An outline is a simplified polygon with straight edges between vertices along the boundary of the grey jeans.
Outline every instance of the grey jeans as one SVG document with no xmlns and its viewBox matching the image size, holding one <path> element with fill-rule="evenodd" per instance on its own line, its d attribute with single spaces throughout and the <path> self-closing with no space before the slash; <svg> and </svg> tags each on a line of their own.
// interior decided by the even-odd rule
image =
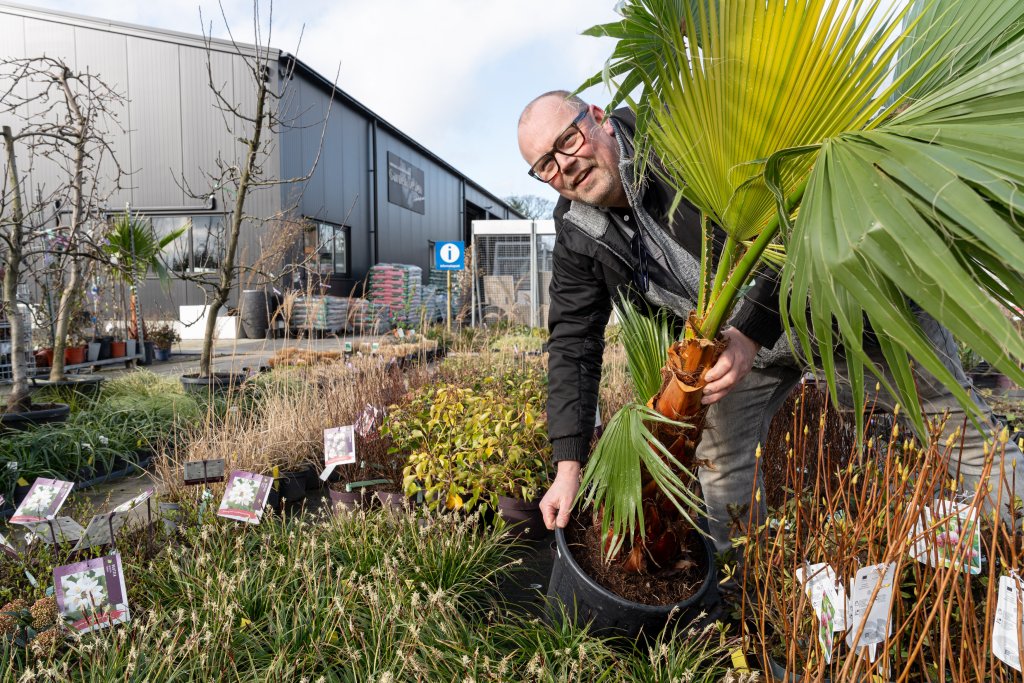
<svg viewBox="0 0 1024 683">
<path fill-rule="evenodd" d="M 775 365 L 765 368 L 755 368 L 728 394 L 709 409 L 702 441 L 697 456 L 711 462 L 713 468 L 700 468 L 699 477 L 709 514 L 709 529 L 719 553 L 731 547 L 730 538 L 735 532 L 731 514 L 751 503 L 754 483 L 763 481 L 755 455 L 756 447 L 766 441 L 771 420 L 805 372 L 794 365 Z M 950 333 L 926 314 L 918 313 L 919 322 L 945 364 L 982 409 L 988 424 L 984 435 L 968 420 L 960 458 L 949 463 L 950 474 L 960 476 L 964 490 L 974 493 L 986 463 L 985 442 L 999 433 L 990 410 L 973 389 L 960 364 L 955 341 Z M 933 376 L 916 366 L 914 371 L 924 411 L 930 416 L 940 417 L 948 411 L 949 415 L 943 439 L 964 424 L 964 411 L 949 391 Z M 991 487 L 987 508 L 991 509 L 1001 486 L 1004 518 L 1011 493 L 1024 499 L 1024 458 L 1016 444 L 1007 444 L 1001 472 L 1000 462 L 993 463 L 989 480 Z M 838 380 L 840 403 L 848 410 L 854 409 L 849 382 L 840 369 Z M 883 391 L 876 400 L 875 411 L 893 412 L 895 401 Z M 755 511 L 755 520 L 764 514 L 763 501 Z M 870 355 L 884 367 L 879 351 Z M 745 524 L 748 516 L 744 511 L 738 521 Z M 872 387 L 871 376 L 866 376 L 866 385 Z"/>
</svg>

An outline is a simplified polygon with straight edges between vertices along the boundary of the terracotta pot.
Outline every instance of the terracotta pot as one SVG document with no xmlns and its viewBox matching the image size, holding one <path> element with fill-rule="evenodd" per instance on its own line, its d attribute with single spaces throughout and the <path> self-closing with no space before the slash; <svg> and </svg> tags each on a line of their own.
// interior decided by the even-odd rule
<svg viewBox="0 0 1024 683">
<path fill-rule="evenodd" d="M 127 346 L 125 341 L 112 341 L 111 344 L 111 358 L 120 358 L 126 356 L 126 346 Z"/>
<path fill-rule="evenodd" d="M 53 347 L 38 350 L 34 354 L 36 365 L 38 367 L 49 367 L 52 365 L 53 355 Z"/>
<path fill-rule="evenodd" d="M 65 365 L 81 364 L 85 362 L 87 348 L 84 346 L 74 346 L 72 347 L 66 347 L 64 351 L 64 359 Z"/>
</svg>

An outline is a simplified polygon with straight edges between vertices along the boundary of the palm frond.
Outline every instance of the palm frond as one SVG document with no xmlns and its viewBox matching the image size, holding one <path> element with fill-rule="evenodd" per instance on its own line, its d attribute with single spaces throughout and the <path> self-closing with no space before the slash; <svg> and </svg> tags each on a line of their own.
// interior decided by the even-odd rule
<svg viewBox="0 0 1024 683">
<path fill-rule="evenodd" d="M 960 0 L 914 0 L 905 19 L 909 32 L 900 49 L 895 72 L 901 76 L 902 84 L 894 94 L 894 101 L 903 99 L 908 94 L 916 98 L 923 97 L 978 66 L 1024 34 L 1024 4 L 1016 0 L 985 0 L 978 2 L 964 2 Z"/>
<path fill-rule="evenodd" d="M 687 521 L 697 529 L 695 519 L 701 514 L 702 503 L 690 490 L 683 480 L 693 480 L 694 475 L 685 468 L 650 431 L 648 424 L 659 423 L 681 426 L 644 405 L 635 402 L 620 409 L 608 424 L 584 471 L 579 494 L 587 505 L 602 511 L 601 538 L 608 538 L 608 531 L 612 531 L 612 544 L 604 548 L 606 558 L 614 557 L 626 540 L 644 532 L 644 519 L 642 501 L 642 473 L 646 469 L 666 497 Z"/>
<path fill-rule="evenodd" d="M 829 333 L 834 315 L 844 347 L 852 365 L 876 370 L 863 354 L 859 321 L 866 317 L 880 336 L 885 357 L 896 374 L 896 391 L 921 429 L 913 378 L 905 371 L 907 354 L 946 385 L 969 413 L 977 409 L 933 351 L 917 325 L 910 299 L 1015 382 L 1024 382 L 1024 342 L 999 308 L 1024 302 L 1024 230 L 1020 222 L 1024 184 L 1024 39 L 1019 39 L 983 63 L 941 87 L 876 129 L 842 135 L 822 146 L 788 249 L 787 263 L 783 271 L 783 308 L 806 354 L 812 350 L 811 327 L 818 338 L 816 346 L 824 364 L 831 364 L 835 353 Z M 811 326 L 802 313 L 810 301 Z"/>
<path fill-rule="evenodd" d="M 616 313 L 621 322 L 620 336 L 626 353 L 628 370 L 634 387 L 636 401 L 645 402 L 658 392 L 662 383 L 661 371 L 666 362 L 668 349 L 673 340 L 671 326 L 664 310 L 652 315 L 644 315 L 627 297 L 623 297 L 622 301 L 615 306 Z"/>
</svg>

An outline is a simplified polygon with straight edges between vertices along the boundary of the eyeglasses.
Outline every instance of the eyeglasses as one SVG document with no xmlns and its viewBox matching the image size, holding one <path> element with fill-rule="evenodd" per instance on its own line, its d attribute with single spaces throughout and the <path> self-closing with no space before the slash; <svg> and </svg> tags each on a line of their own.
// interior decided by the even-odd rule
<svg viewBox="0 0 1024 683">
<path fill-rule="evenodd" d="M 555 157 L 556 153 L 572 156 L 582 147 L 586 139 L 578 125 L 585 117 L 589 110 L 586 108 L 581 111 L 560 135 L 556 139 L 551 151 L 542 156 L 539 160 L 532 165 L 528 172 L 530 176 L 542 182 L 550 182 L 561 170 Z"/>
</svg>

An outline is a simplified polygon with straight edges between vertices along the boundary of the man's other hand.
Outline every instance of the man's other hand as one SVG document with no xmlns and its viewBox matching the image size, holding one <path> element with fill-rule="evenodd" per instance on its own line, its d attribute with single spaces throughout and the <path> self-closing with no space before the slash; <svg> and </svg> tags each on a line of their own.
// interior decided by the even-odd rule
<svg viewBox="0 0 1024 683">
<path fill-rule="evenodd" d="M 734 328 L 730 327 L 723 330 L 722 335 L 729 343 L 717 361 L 705 375 L 706 384 L 702 400 L 703 404 L 710 405 L 724 398 L 751 370 L 755 357 L 760 348 L 759 344 Z"/>
<path fill-rule="evenodd" d="M 565 528 L 568 522 L 573 503 L 579 488 L 579 477 L 581 466 L 579 462 L 567 460 L 557 463 L 557 472 L 553 483 L 541 500 L 540 509 L 547 529 L 552 530 L 556 527 Z"/>
</svg>

